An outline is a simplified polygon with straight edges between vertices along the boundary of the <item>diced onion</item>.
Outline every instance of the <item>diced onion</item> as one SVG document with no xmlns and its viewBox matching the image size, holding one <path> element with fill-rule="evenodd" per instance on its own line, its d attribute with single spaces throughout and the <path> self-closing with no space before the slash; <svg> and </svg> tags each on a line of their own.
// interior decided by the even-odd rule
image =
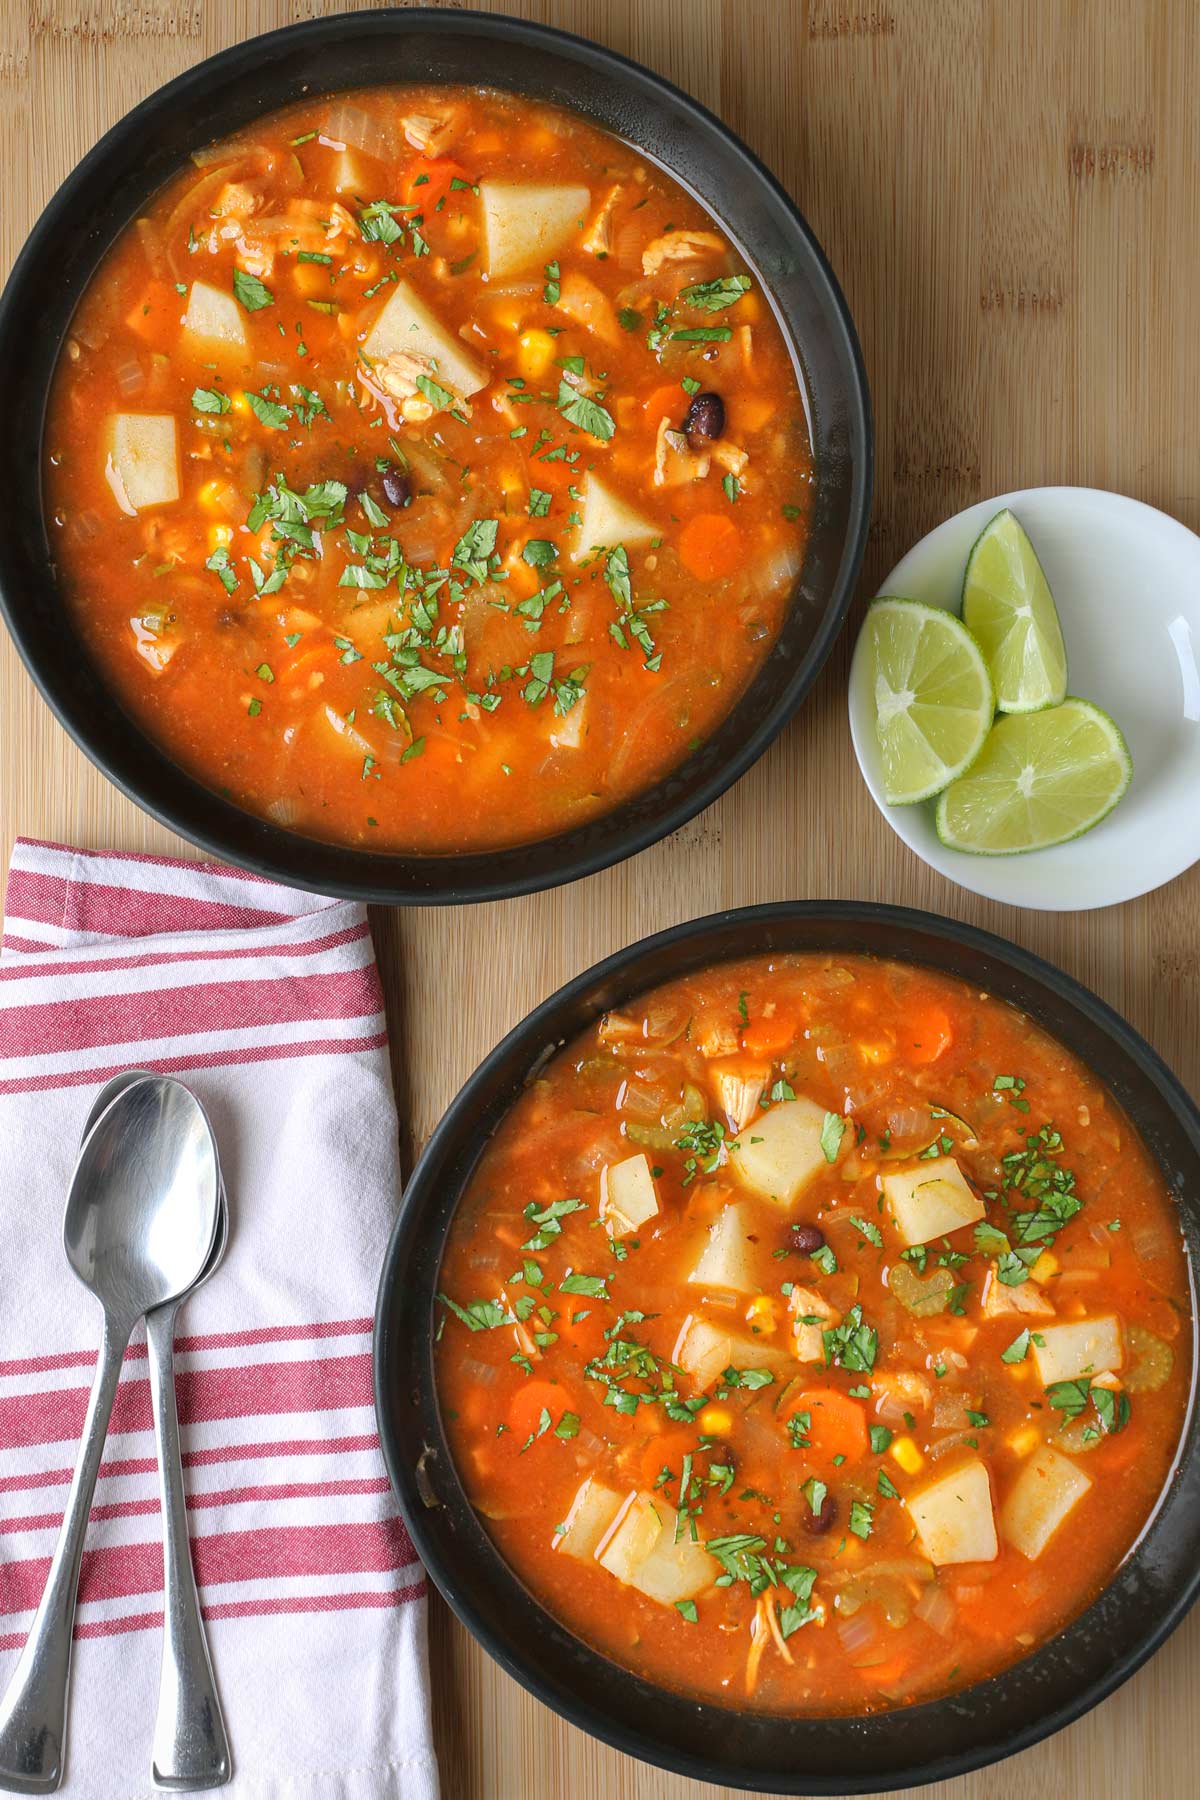
<svg viewBox="0 0 1200 1800">
<path fill-rule="evenodd" d="M 970 1402 L 970 1397 L 958 1391 L 940 1391 L 935 1401 L 933 1416 L 933 1426 L 940 1430 L 962 1430 L 967 1428 L 970 1423 L 966 1416 L 966 1410 Z"/>
<path fill-rule="evenodd" d="M 138 359 L 129 359 L 121 364 L 115 372 L 117 384 L 123 398 L 130 398 L 144 388 L 146 381 L 146 371 Z"/>
<path fill-rule="evenodd" d="M 266 145 L 225 140 L 193 151 L 190 159 L 197 168 L 206 168 L 218 163 L 232 163 L 251 157 L 263 158 L 269 164 L 274 164 L 274 152 Z"/>
<path fill-rule="evenodd" d="M 910 1105 L 900 1105 L 889 1110 L 887 1117 L 887 1128 L 892 1139 L 902 1139 L 918 1137 L 928 1141 L 933 1131 L 928 1106 L 922 1108 Z"/>
<path fill-rule="evenodd" d="M 93 541 L 102 531 L 102 524 L 99 514 L 90 508 L 71 516 L 65 528 L 65 536 L 79 547 L 85 546 Z"/>
<path fill-rule="evenodd" d="M 394 135 L 377 117 L 349 101 L 344 101 L 332 109 L 323 128 L 322 136 L 345 144 L 381 161 L 391 160 L 395 156 L 396 147 Z"/>
<path fill-rule="evenodd" d="M 462 1372 L 474 1384 L 485 1387 L 494 1385 L 499 1373 L 498 1367 L 472 1358 L 463 1358 L 459 1365 Z"/>
<path fill-rule="evenodd" d="M 956 1616 L 955 1602 L 947 1590 L 934 1583 L 929 1585 L 914 1608 L 914 1616 L 921 1619 L 932 1628 L 944 1636 L 949 1634 Z"/>
<path fill-rule="evenodd" d="M 1130 1246 L 1136 1258 L 1143 1260 L 1161 1257 L 1166 1253 L 1167 1246 L 1162 1229 L 1158 1223 L 1141 1226 L 1130 1237 Z"/>
<path fill-rule="evenodd" d="M 956 1432 L 939 1440 L 929 1447 L 929 1455 L 931 1459 L 937 1460 L 957 1450 L 966 1444 L 966 1434 L 962 1432 Z"/>
<path fill-rule="evenodd" d="M 853 1611 L 852 1616 L 840 1618 L 837 1625 L 837 1634 L 844 1653 L 852 1659 L 860 1655 L 872 1645 L 878 1636 L 878 1616 L 868 1608 Z"/>
<path fill-rule="evenodd" d="M 292 826 L 298 817 L 298 808 L 295 800 L 289 797 L 282 797 L 269 803 L 265 809 L 266 816 L 273 822 L 285 828 Z"/>
</svg>

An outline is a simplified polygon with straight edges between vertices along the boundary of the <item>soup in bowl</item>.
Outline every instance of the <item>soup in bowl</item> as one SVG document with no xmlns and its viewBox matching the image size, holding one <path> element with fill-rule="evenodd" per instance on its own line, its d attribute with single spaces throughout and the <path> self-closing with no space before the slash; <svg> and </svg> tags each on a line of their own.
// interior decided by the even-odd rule
<svg viewBox="0 0 1200 1800">
<path fill-rule="evenodd" d="M 857 342 L 836 281 L 798 210 L 723 124 L 656 76 L 597 46 L 510 18 L 413 10 L 309 21 L 220 53 L 160 90 L 116 126 L 63 185 L 35 227 L 0 302 L 0 369 L 11 425 L 0 451 L 13 526 L 0 545 L 0 604 L 23 656 L 60 719 L 108 774 L 149 811 L 218 855 L 321 891 L 422 903 L 498 897 L 571 880 L 641 849 L 696 814 L 748 768 L 807 694 L 843 620 L 866 538 L 871 462 L 869 403 Z"/>
<path fill-rule="evenodd" d="M 674 1765 L 756 1785 L 831 1792 L 956 1770 L 1011 1749 L 1015 1712 L 1028 1740 L 1088 1703 L 1177 1616 L 1196 1583 L 1183 1493 L 1197 1478 L 1186 1444 L 1193 1383 L 1196 1115 L 1144 1046 L 1071 983 L 981 934 L 889 909 L 810 906 L 700 920 L 626 954 L 550 1001 L 477 1074 L 419 1166 L 380 1299 L 379 1404 L 393 1471 L 434 1574 L 485 1641 L 572 1715 Z M 532 1653 L 518 1594 L 554 1627 L 552 1650 Z M 406 1299 L 397 1293 L 402 1245 L 408 1254 Z"/>
<path fill-rule="evenodd" d="M 201 151 L 121 237 L 82 297 L 55 379 L 46 423 L 46 499 L 59 574 L 85 644 L 133 716 L 198 778 L 281 825 L 353 845 L 441 854 L 526 842 L 586 822 L 646 788 L 709 737 L 771 651 L 803 561 L 815 487 L 801 382 L 761 282 L 699 202 L 641 152 L 567 110 L 490 90 L 425 85 L 307 99 Z"/>
</svg>

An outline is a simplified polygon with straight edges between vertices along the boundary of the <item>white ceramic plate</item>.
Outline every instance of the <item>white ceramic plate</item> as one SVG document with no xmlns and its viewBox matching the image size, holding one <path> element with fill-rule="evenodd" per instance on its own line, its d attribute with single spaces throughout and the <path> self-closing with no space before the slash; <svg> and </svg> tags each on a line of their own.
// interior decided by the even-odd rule
<svg viewBox="0 0 1200 1800">
<path fill-rule="evenodd" d="M 933 803 L 889 808 L 881 795 L 869 652 L 861 633 L 849 676 L 849 712 L 854 747 L 867 787 L 890 826 L 926 863 L 965 888 L 1001 902 L 1045 910 L 1080 910 L 1119 903 L 1153 890 L 1200 860 L 1200 537 L 1158 510 L 1124 496 L 1088 488 L 1053 487 L 1024 490 L 979 503 L 939 526 L 907 553 L 878 591 L 958 611 L 967 553 L 986 522 L 1005 506 L 1013 510 L 1035 545 L 1060 613 L 1069 662 L 1068 693 L 1093 700 L 1113 716 L 1127 739 L 1135 767 L 1131 788 L 1113 813 L 1089 834 L 1051 849 L 1009 857 L 980 857 L 943 847 L 935 832 Z"/>
</svg>

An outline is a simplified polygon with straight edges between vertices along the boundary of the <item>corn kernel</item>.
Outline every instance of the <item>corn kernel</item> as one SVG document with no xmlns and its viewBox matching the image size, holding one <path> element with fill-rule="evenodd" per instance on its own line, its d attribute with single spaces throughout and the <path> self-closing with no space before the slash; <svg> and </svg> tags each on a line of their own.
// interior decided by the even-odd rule
<svg viewBox="0 0 1200 1800">
<path fill-rule="evenodd" d="M 890 1043 L 880 1042 L 860 1042 L 858 1046 L 860 1052 L 867 1063 L 878 1066 L 885 1064 L 893 1058 L 893 1047 Z"/>
<path fill-rule="evenodd" d="M 774 1301 L 769 1295 L 761 1294 L 753 1299 L 747 1307 L 745 1315 L 746 1321 L 762 1333 L 774 1332 L 777 1322 L 777 1309 Z"/>
<path fill-rule="evenodd" d="M 207 537 L 210 551 L 215 551 L 219 548 L 229 546 L 233 539 L 233 530 L 231 526 L 223 524 L 209 526 Z"/>
<path fill-rule="evenodd" d="M 914 1475 L 923 1467 L 925 1459 L 915 1442 L 910 1436 L 902 1436 L 894 1439 L 889 1448 L 889 1452 L 900 1468 L 907 1474 Z"/>
<path fill-rule="evenodd" d="M 519 373 L 526 379 L 538 379 L 545 375 L 551 364 L 555 351 L 555 340 L 546 330 L 533 329 L 523 333 L 520 338 L 517 359 Z"/>
<path fill-rule="evenodd" d="M 1031 1279 L 1041 1282 L 1047 1281 L 1058 1272 L 1060 1265 L 1058 1260 L 1050 1251 L 1043 1250 L 1030 1270 Z"/>
<path fill-rule="evenodd" d="M 236 414 L 247 417 L 251 411 L 250 405 L 245 393 L 239 390 L 230 397 L 230 409 Z"/>
<path fill-rule="evenodd" d="M 212 478 L 204 483 L 198 491 L 198 503 L 206 510 L 213 510 L 220 505 L 226 485 L 221 478 Z"/>
<path fill-rule="evenodd" d="M 1037 1428 L 1032 1425 L 1025 1425 L 1008 1436 L 1007 1441 L 1009 1447 L 1015 1455 L 1023 1457 L 1031 1454 L 1041 1440 Z"/>
<path fill-rule="evenodd" d="M 710 1403 L 702 1409 L 698 1416 L 698 1424 L 701 1435 L 718 1437 L 723 1436 L 732 1429 L 733 1419 L 730 1409 Z"/>
</svg>

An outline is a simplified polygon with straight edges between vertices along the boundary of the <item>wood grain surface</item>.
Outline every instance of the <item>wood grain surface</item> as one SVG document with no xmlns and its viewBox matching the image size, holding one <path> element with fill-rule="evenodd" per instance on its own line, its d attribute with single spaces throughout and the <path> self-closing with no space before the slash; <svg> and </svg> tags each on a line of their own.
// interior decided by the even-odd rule
<svg viewBox="0 0 1200 1800">
<path fill-rule="evenodd" d="M 1200 12 L 1187 0 L 552 0 L 497 7 L 593 36 L 667 74 L 731 123 L 795 194 L 840 275 L 861 334 L 876 409 L 878 466 L 874 521 L 858 606 L 915 538 L 969 502 L 1029 484 L 1075 482 L 1132 493 L 1200 529 L 1200 183 Z M 374 929 L 388 995 L 405 1154 L 418 1150 L 453 1092 L 499 1036 L 563 979 L 642 934 L 722 906 L 801 896 L 860 897 L 928 907 L 1002 933 L 1065 967 L 1134 1021 L 1192 1089 L 1200 1092 L 1200 869 L 1137 903 L 1099 913 L 1036 915 L 977 900 L 922 867 L 887 829 L 859 782 L 846 723 L 845 682 L 857 611 L 806 708 L 759 765 L 700 820 L 630 863 L 560 892 L 481 909 L 374 913 Z M 327 10 L 310 0 L 0 0 L 0 147 L 8 192 L 0 216 L 0 258 L 5 270 L 54 187 L 109 125 L 159 83 L 234 40 Z M 713 1791 L 636 1764 L 567 1727 L 500 1672 L 434 1600 L 431 1624 L 436 1719 L 447 1800 L 676 1800 Z M 1006 1764 L 936 1789 L 950 1800 L 1018 1800 L 1057 1793 L 1078 1800 L 1183 1800 L 1200 1782 L 1200 1611 L 1121 1693 L 1068 1731 Z M 49 716 L 5 638 L 0 654 L 0 856 L 19 832 L 90 845 L 169 851 L 184 848 L 110 788 Z"/>
</svg>

